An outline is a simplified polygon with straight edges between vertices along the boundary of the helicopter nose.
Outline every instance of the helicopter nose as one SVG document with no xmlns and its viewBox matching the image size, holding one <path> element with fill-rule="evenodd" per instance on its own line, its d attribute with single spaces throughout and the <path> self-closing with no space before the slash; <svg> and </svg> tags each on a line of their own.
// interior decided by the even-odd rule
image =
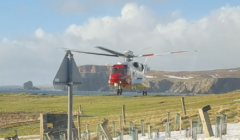
<svg viewBox="0 0 240 140">
<path fill-rule="evenodd" d="M 110 81 L 113 83 L 119 83 L 120 80 L 121 82 L 121 74 L 111 74 L 110 77 Z"/>
</svg>

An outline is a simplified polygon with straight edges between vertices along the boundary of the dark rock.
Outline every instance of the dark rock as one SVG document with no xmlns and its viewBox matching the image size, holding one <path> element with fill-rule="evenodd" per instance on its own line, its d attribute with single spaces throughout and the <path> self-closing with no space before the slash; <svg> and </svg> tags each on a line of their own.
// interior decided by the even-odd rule
<svg viewBox="0 0 240 140">
<path fill-rule="evenodd" d="M 33 85 L 32 81 L 29 81 L 23 84 L 23 88 L 27 90 L 41 90 L 38 88 L 33 86 Z"/>
<path fill-rule="evenodd" d="M 32 89 L 33 88 L 33 84 L 32 81 L 29 81 L 25 83 L 23 85 L 24 90 L 25 89 Z"/>
</svg>

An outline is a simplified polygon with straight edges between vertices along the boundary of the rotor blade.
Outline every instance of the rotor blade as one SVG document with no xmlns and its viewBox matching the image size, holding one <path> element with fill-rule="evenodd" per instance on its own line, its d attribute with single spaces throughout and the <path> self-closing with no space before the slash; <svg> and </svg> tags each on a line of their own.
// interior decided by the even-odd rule
<svg viewBox="0 0 240 140">
<path fill-rule="evenodd" d="M 114 57 L 120 57 L 117 55 L 109 54 L 95 53 L 91 52 L 87 52 L 75 50 L 71 50 L 69 51 L 80 53 L 90 54 L 97 55 L 109 56 Z"/>
<path fill-rule="evenodd" d="M 114 51 L 100 46 L 95 47 L 102 50 L 103 50 L 116 55 L 119 56 L 126 56 L 124 54 L 117 52 Z"/>
<path fill-rule="evenodd" d="M 167 55 L 176 54 L 190 52 L 188 51 L 178 51 L 176 52 L 163 53 L 159 54 L 148 54 L 133 56 L 136 57 L 143 57 L 156 56 L 160 56 Z M 193 51 L 198 52 L 196 50 Z"/>
</svg>

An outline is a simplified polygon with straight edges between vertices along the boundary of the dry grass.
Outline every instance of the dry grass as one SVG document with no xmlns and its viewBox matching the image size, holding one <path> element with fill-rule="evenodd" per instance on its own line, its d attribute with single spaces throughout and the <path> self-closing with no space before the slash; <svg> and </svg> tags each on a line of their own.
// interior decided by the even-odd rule
<svg viewBox="0 0 240 140">
<path fill-rule="evenodd" d="M 76 111 L 79 107 L 80 103 L 83 109 L 85 115 L 92 115 L 95 117 L 87 117 L 81 118 L 81 128 L 84 132 L 86 124 L 89 124 L 90 131 L 95 133 L 97 124 L 102 122 L 102 119 L 105 118 L 109 120 L 109 128 L 112 128 L 112 122 L 117 122 L 117 128 L 119 128 L 119 116 L 122 112 L 122 105 L 125 104 L 126 108 L 126 118 L 127 124 L 123 127 L 127 134 L 128 122 L 133 121 L 134 126 L 140 128 L 140 121 L 144 120 L 145 125 L 150 124 L 154 129 L 157 128 L 163 131 L 165 127 L 167 112 L 170 112 L 170 119 L 173 127 L 176 112 L 182 115 L 182 128 L 189 127 L 189 119 L 196 120 L 198 119 L 198 109 L 210 104 L 212 109 L 208 112 L 213 125 L 214 123 L 214 117 L 223 113 L 227 114 L 229 122 L 234 122 L 239 121 L 240 106 L 239 102 L 233 101 L 236 99 L 240 99 L 240 91 L 231 93 L 216 95 L 192 96 L 185 96 L 185 101 L 187 112 L 187 116 L 183 116 L 180 96 L 139 96 L 133 97 L 111 96 L 102 95 L 80 96 L 74 95 L 74 99 L 73 110 Z M 18 130 L 19 135 L 24 135 L 39 134 L 39 124 L 38 120 L 39 113 L 45 113 L 49 112 L 56 113 L 67 113 L 67 96 L 60 95 L 48 96 L 49 97 L 43 96 L 24 94 L 0 94 L 0 100 L 1 104 L 0 109 L 0 128 L 7 129 L 3 131 L 0 129 L 0 137 L 13 136 L 14 134 L 14 129 Z M 19 119 L 24 121 L 20 123 L 14 123 L 18 115 L 20 115 Z M 33 120 L 35 124 L 26 121 Z M 74 118 L 75 125 L 77 125 L 76 120 Z M 6 120 L 9 125 L 5 125 Z"/>
</svg>

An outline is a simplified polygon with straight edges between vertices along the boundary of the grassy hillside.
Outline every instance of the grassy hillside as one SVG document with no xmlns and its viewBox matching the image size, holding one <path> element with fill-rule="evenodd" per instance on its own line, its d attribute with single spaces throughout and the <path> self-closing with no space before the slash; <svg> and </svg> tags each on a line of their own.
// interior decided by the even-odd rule
<svg viewBox="0 0 240 140">
<path fill-rule="evenodd" d="M 164 125 L 166 121 L 166 116 L 167 112 L 170 112 L 172 122 L 176 113 L 180 113 L 183 117 L 183 129 L 184 128 L 189 127 L 189 119 L 197 120 L 198 116 L 198 109 L 210 104 L 212 108 L 209 112 L 210 118 L 213 124 L 214 122 L 214 117 L 224 113 L 228 115 L 229 122 L 236 122 L 240 121 L 240 91 L 230 93 L 215 95 L 193 96 L 185 96 L 185 102 L 187 111 L 187 115 L 183 116 L 181 103 L 181 96 L 141 96 L 129 97 L 110 95 L 98 95 L 80 96 L 74 95 L 74 100 L 73 109 L 74 111 L 78 110 L 80 104 L 83 109 L 85 115 L 93 115 L 96 117 L 89 117 L 81 118 L 82 130 L 85 130 L 85 125 L 89 123 L 91 131 L 95 131 L 97 123 L 100 123 L 103 118 L 108 118 L 111 127 L 114 120 L 118 125 L 119 116 L 122 110 L 122 105 L 125 104 L 127 125 L 128 127 L 128 121 L 133 121 L 135 126 L 139 127 L 141 118 L 147 124 L 151 124 L 155 128 L 159 128 L 162 132 L 164 129 Z M 67 96 L 63 95 L 52 95 L 48 96 L 40 95 L 32 95 L 23 93 L 21 94 L 13 94 L 9 93 L 7 94 L 0 94 L 0 137 L 15 135 L 13 130 L 17 129 L 19 134 L 20 135 L 39 134 L 39 126 L 38 119 L 40 113 L 45 113 L 49 112 L 54 113 L 67 113 Z"/>
</svg>

